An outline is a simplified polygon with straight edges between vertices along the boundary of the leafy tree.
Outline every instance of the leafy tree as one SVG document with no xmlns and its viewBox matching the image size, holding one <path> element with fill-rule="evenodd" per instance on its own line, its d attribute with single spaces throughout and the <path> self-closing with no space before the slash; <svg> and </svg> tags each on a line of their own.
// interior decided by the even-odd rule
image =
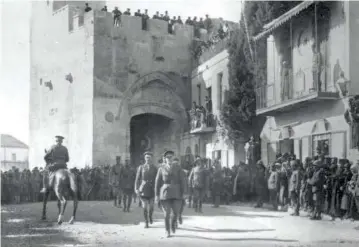
<svg viewBox="0 0 359 247">
<path fill-rule="evenodd" d="M 265 121 L 264 117 L 256 116 L 256 96 L 255 87 L 266 84 L 266 69 L 267 65 L 266 54 L 267 56 L 266 40 L 262 39 L 255 44 L 248 42 L 244 20 L 242 15 L 240 22 L 239 28 L 235 30 L 228 43 L 229 63 L 228 62 L 230 91 L 228 93 L 226 101 L 221 110 L 221 121 L 224 129 L 223 133 L 231 140 L 238 140 L 240 137 L 247 138 L 252 135 L 262 127 Z M 246 17 L 249 38 L 260 32 L 264 24 L 268 23 L 299 3 L 300 2 L 291 2 L 283 1 L 279 2 L 269 1 L 246 1 L 244 7 L 244 14 Z M 252 59 L 250 51 L 250 44 L 255 53 L 255 57 Z"/>
</svg>

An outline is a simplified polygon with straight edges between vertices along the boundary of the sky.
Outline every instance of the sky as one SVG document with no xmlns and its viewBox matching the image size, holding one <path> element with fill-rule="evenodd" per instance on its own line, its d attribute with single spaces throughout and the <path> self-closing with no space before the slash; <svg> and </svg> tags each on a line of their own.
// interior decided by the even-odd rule
<svg viewBox="0 0 359 247">
<path fill-rule="evenodd" d="M 30 79 L 30 55 L 29 45 L 31 6 L 31 2 L 27 0 L 0 0 L 0 59 L 1 57 L 0 67 L 0 133 L 5 134 L 9 134 L 28 144 L 29 142 L 29 101 Z M 226 20 L 238 22 L 240 18 L 241 1 L 237 0 L 144 0 L 140 1 L 123 0 L 121 1 L 107 1 L 108 10 L 111 12 L 114 6 L 118 6 L 123 11 L 127 8 L 131 8 L 132 14 L 138 10 L 148 9 L 150 17 L 157 11 L 163 14 L 166 9 L 171 17 L 181 15 L 182 19 L 186 19 L 189 16 L 194 16 L 203 17 L 208 13 L 210 17 L 216 18 L 221 17 Z"/>
</svg>

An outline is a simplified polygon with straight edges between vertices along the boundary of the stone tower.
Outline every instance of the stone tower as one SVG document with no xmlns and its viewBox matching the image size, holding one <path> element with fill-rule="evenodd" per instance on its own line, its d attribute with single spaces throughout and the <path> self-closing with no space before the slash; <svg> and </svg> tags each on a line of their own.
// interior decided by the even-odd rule
<svg viewBox="0 0 359 247">
<path fill-rule="evenodd" d="M 192 64 L 191 46 L 193 39 L 193 30 L 191 26 L 182 25 L 176 26 L 173 34 L 169 34 L 167 23 L 160 20 L 147 20 L 147 30 L 143 30 L 141 18 L 133 16 L 122 16 L 120 26 L 114 26 L 112 14 L 99 10 L 105 5 L 105 1 L 90 2 L 91 11 L 84 13 L 84 1 L 55 1 L 41 2 L 33 1 L 32 6 L 31 33 L 31 78 L 30 101 L 30 167 L 43 165 L 44 149 L 49 147 L 53 142 L 55 135 L 63 135 L 70 154 L 69 167 L 78 167 L 113 164 L 118 156 L 123 160 L 132 158 L 133 163 L 139 162 L 139 157 L 144 150 L 153 150 L 157 159 L 165 149 L 171 149 L 180 153 L 180 137 L 188 128 L 187 111 L 190 107 L 191 95 L 190 77 Z"/>
</svg>

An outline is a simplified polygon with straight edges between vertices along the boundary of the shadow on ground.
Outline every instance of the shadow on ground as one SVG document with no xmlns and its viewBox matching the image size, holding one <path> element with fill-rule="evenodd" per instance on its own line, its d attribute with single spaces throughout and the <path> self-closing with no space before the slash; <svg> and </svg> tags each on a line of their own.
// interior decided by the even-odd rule
<svg viewBox="0 0 359 247">
<path fill-rule="evenodd" d="M 300 242 L 297 240 L 285 239 L 267 238 L 212 238 L 200 236 L 188 235 L 182 235 L 180 234 L 173 237 L 178 238 L 197 239 L 203 240 L 218 241 L 256 241 L 275 242 L 280 242 L 293 243 Z"/>
</svg>

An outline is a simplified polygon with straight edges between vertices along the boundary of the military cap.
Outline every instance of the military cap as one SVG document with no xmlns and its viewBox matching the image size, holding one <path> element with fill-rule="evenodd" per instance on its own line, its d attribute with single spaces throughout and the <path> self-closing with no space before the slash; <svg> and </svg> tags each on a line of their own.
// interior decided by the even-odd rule
<svg viewBox="0 0 359 247">
<path fill-rule="evenodd" d="M 166 157 L 164 156 L 170 155 L 174 155 L 174 152 L 170 150 L 169 150 L 165 152 L 164 152 L 163 156 Z"/>
<path fill-rule="evenodd" d="M 64 139 L 66 139 L 62 136 L 58 135 L 56 136 L 55 137 L 55 138 L 63 140 Z"/>
<path fill-rule="evenodd" d="M 148 155 L 153 156 L 153 153 L 149 151 L 145 151 L 147 152 L 144 152 L 144 156 Z"/>
<path fill-rule="evenodd" d="M 175 161 L 179 162 L 179 159 L 177 157 L 172 160 Z"/>
<path fill-rule="evenodd" d="M 279 167 L 280 165 L 281 167 L 281 163 L 277 163 L 279 162 L 275 163 L 275 166 Z"/>
</svg>

